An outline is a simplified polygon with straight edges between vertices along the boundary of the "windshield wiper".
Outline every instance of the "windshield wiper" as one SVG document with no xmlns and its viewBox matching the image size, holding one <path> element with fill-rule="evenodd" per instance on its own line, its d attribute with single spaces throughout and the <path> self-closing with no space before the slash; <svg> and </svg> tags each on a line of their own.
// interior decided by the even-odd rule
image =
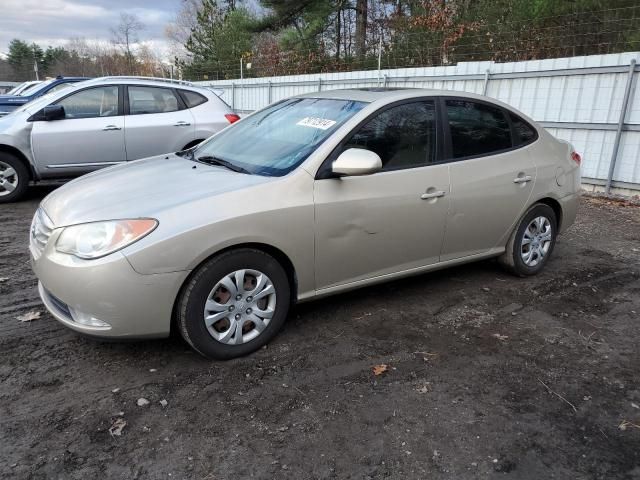
<svg viewBox="0 0 640 480">
<path fill-rule="evenodd" d="M 207 155 L 196 158 L 198 161 L 212 165 L 216 165 L 223 166 L 233 171 L 246 174 L 251 174 L 251 172 L 244 168 L 234 164 L 228 161 L 218 157 Z"/>
<path fill-rule="evenodd" d="M 187 157 L 185 158 L 193 159 L 194 153 L 192 148 L 184 150 L 183 150 L 176 152 L 175 151 L 175 155 L 182 157 Z"/>
</svg>

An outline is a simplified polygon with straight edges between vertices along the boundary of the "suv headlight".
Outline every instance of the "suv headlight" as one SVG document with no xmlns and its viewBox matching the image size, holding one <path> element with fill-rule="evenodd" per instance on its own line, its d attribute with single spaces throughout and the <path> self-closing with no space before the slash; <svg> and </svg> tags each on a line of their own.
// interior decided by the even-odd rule
<svg viewBox="0 0 640 480">
<path fill-rule="evenodd" d="M 150 233 L 157 227 L 158 223 L 156 219 L 131 219 L 129 220 L 118 220 L 80 224 L 64 228 L 56 243 L 56 250 L 60 252 L 70 254 L 83 259 L 94 259 L 102 257 L 121 249 L 141 239 Z"/>
</svg>

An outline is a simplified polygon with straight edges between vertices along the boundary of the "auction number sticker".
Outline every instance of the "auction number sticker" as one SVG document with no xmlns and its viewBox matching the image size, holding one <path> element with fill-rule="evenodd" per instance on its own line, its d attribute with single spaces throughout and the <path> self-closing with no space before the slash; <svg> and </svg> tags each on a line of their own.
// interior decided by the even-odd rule
<svg viewBox="0 0 640 480">
<path fill-rule="evenodd" d="M 317 117 L 306 117 L 296 123 L 298 125 L 315 128 L 323 130 L 327 130 L 337 123 L 335 120 L 325 119 Z"/>
</svg>

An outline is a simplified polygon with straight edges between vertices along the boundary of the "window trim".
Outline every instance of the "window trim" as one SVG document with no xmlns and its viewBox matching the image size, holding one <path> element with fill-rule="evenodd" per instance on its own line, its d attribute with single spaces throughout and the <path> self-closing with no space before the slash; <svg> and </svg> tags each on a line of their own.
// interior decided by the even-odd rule
<svg viewBox="0 0 640 480">
<path fill-rule="evenodd" d="M 519 115 L 506 108 L 492 102 L 474 98 L 461 96 L 445 96 L 439 96 L 439 101 L 441 114 L 440 121 L 444 135 L 444 149 L 443 162 L 450 163 L 480 158 L 490 157 L 510 152 L 524 147 L 530 145 L 539 139 L 539 134 L 537 129 Z M 446 100 L 458 100 L 482 104 L 498 109 L 502 112 L 509 126 L 511 140 L 512 146 L 508 148 L 494 151 L 487 153 L 462 157 L 454 158 L 452 151 L 452 140 L 449 122 L 446 107 Z M 516 134 L 509 114 L 512 114 L 518 118 L 535 132 L 535 136 L 531 141 L 516 145 Z"/>
<path fill-rule="evenodd" d="M 44 107 L 27 119 L 28 122 L 39 121 L 45 121 L 43 114 L 43 111 L 46 106 L 56 105 L 60 102 L 73 95 L 92 89 L 111 87 L 116 87 L 118 90 L 118 109 L 117 114 L 107 117 L 96 116 L 79 118 L 66 118 L 55 121 L 76 120 L 82 120 L 98 118 L 110 118 L 122 116 L 124 111 L 123 89 L 121 84 L 104 84 L 102 85 L 91 85 L 81 89 L 72 91 L 50 103 Z"/>
<path fill-rule="evenodd" d="M 443 133 L 441 118 L 441 106 L 437 96 L 419 96 L 392 102 L 382 106 L 368 115 L 346 134 L 321 164 L 316 173 L 315 180 L 340 178 L 332 174 L 331 167 L 334 160 L 344 151 L 343 148 L 358 130 L 376 116 L 392 108 L 402 105 L 430 101 L 434 103 L 435 111 L 436 136 L 435 161 L 431 163 L 427 163 L 420 165 L 393 168 L 381 170 L 371 175 L 381 174 L 390 172 L 428 167 L 445 163 L 443 155 Z"/>
<path fill-rule="evenodd" d="M 172 113 L 184 110 L 188 108 L 182 98 L 178 93 L 176 88 L 162 86 L 152 85 L 128 84 L 123 85 L 124 89 L 124 107 L 123 111 L 125 116 L 157 115 L 159 114 Z M 178 109 L 174 111 L 166 112 L 160 112 L 140 113 L 132 114 L 130 110 L 129 93 L 129 87 L 151 88 L 155 88 L 159 89 L 170 90 L 173 94 L 177 101 Z"/>
</svg>

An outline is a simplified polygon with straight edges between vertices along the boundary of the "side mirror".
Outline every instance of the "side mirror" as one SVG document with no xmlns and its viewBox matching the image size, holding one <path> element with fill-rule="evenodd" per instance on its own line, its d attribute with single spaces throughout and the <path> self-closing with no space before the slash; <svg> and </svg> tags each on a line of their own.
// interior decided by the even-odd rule
<svg viewBox="0 0 640 480">
<path fill-rule="evenodd" d="M 43 114 L 44 120 L 49 121 L 64 119 L 66 114 L 63 106 L 59 105 L 50 105 L 43 108 Z"/>
<path fill-rule="evenodd" d="M 369 150 L 356 148 L 350 148 L 341 153 L 332 165 L 332 173 L 338 176 L 358 176 L 371 174 L 381 170 L 382 166 L 381 158 L 374 152 Z"/>
</svg>

